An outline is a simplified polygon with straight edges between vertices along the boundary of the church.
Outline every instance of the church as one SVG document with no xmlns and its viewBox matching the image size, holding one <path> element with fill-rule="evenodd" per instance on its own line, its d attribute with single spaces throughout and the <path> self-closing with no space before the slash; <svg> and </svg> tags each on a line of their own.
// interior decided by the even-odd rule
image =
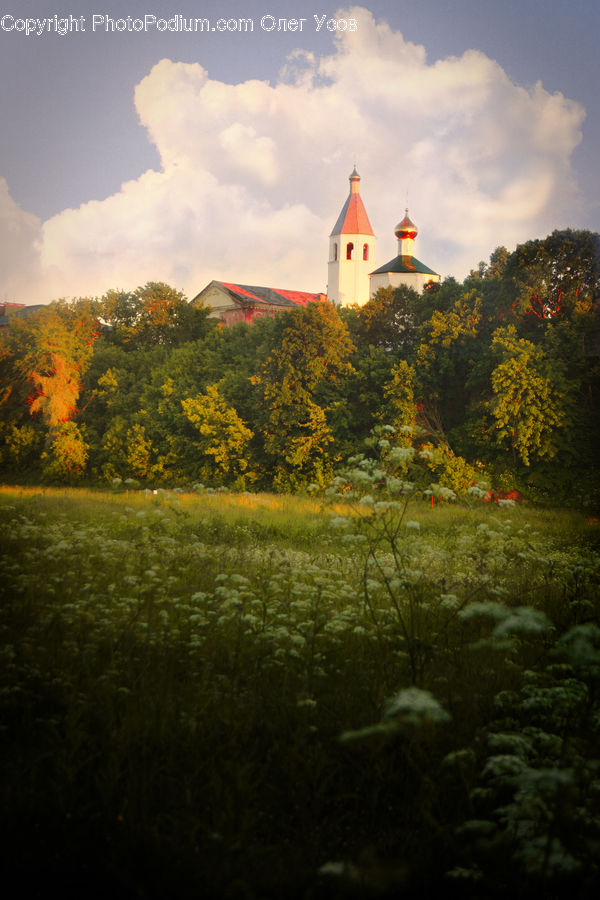
<svg viewBox="0 0 600 900">
<path fill-rule="evenodd" d="M 210 315 L 229 326 L 241 321 L 251 323 L 255 318 L 267 315 L 274 315 L 311 302 L 329 302 L 339 306 L 363 305 L 381 288 L 406 285 L 419 292 L 440 281 L 440 275 L 414 257 L 414 244 L 419 231 L 410 218 L 406 208 L 404 217 L 394 230 L 398 245 L 398 256 L 376 269 L 376 239 L 360 193 L 360 177 L 355 167 L 349 177 L 350 191 L 329 237 L 328 284 L 326 294 L 273 288 L 225 282 L 213 280 L 191 300 L 211 308 Z"/>
</svg>

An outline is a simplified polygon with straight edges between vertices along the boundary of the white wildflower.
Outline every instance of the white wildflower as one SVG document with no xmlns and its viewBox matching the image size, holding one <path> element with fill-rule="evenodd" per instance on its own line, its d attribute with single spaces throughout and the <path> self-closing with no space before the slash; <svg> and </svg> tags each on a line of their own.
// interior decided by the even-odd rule
<svg viewBox="0 0 600 900">
<path fill-rule="evenodd" d="M 386 702 L 385 718 L 396 718 L 407 724 L 418 725 L 428 722 L 441 724 L 450 721 L 450 716 L 430 692 L 414 687 L 401 690 Z"/>
</svg>

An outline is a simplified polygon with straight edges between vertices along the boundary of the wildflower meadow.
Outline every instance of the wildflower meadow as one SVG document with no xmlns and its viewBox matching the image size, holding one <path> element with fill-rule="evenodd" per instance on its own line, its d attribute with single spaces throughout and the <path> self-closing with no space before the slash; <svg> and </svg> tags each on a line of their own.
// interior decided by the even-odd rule
<svg viewBox="0 0 600 900">
<path fill-rule="evenodd" d="M 347 491 L 347 471 L 319 496 L 129 489 L 117 482 L 114 491 L 5 487 L 0 490 L 2 782 L 5 871 L 32 897 L 45 896 L 51 887 L 65 897 L 124 897 L 333 898 L 337 897 L 586 898 L 597 887 L 600 862 L 600 661 L 598 524 L 578 512 L 483 501 L 483 487 L 456 503 L 444 491 L 416 492 L 398 476 L 374 494 L 381 473 L 359 457 L 349 463 L 361 490 Z"/>
</svg>

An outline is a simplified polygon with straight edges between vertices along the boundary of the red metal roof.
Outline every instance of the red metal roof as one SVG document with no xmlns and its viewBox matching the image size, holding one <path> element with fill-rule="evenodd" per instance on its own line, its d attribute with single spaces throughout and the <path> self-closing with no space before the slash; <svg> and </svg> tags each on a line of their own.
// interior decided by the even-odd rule
<svg viewBox="0 0 600 900">
<path fill-rule="evenodd" d="M 267 306 L 287 306 L 306 305 L 310 302 L 323 302 L 327 299 L 325 293 L 315 293 L 246 285 L 222 282 L 216 282 L 221 285 L 236 299 L 243 303 L 247 303 L 249 301 Z"/>
<path fill-rule="evenodd" d="M 323 293 L 314 293 L 298 291 L 294 291 L 279 289 L 272 289 L 275 293 L 284 297 L 296 304 L 305 306 L 310 302 L 324 302 L 327 296 Z"/>
<path fill-rule="evenodd" d="M 356 192 L 349 195 L 330 235 L 349 234 L 374 235 L 373 231 L 360 194 Z"/>
<path fill-rule="evenodd" d="M 254 293 L 246 286 L 231 283 L 217 282 L 234 294 L 249 298 L 260 303 L 266 303 L 267 301 L 261 298 Z"/>
</svg>

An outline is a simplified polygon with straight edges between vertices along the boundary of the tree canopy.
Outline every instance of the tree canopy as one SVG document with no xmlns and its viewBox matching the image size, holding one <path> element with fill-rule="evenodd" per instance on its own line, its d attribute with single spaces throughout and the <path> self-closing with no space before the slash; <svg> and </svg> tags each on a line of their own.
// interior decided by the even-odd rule
<svg viewBox="0 0 600 900">
<path fill-rule="evenodd" d="M 325 485 L 345 456 L 373 450 L 373 429 L 396 428 L 395 443 L 430 455 L 432 473 L 459 486 L 482 473 L 498 486 L 517 486 L 532 497 L 593 498 L 597 489 L 600 352 L 600 237 L 592 232 L 565 230 L 522 244 L 511 252 L 500 246 L 461 283 L 449 277 L 435 291 L 419 294 L 405 287 L 383 290 L 363 306 L 343 310 L 322 302 L 229 328 L 219 327 L 206 308 L 190 304 L 181 292 L 165 284 L 150 282 L 132 292 L 110 291 L 101 298 L 56 302 L 26 316 L 14 316 L 0 335 L 0 466 L 4 478 L 57 480 L 135 478 L 149 484 L 253 485 L 290 491 Z"/>
</svg>

